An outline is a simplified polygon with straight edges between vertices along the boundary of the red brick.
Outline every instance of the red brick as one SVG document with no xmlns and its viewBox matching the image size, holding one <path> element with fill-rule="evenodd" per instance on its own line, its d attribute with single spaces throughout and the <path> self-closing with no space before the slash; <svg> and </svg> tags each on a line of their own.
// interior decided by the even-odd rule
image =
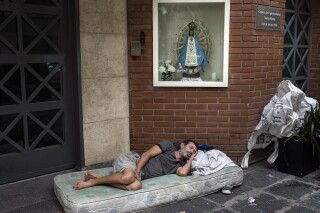
<svg viewBox="0 0 320 213">
<path fill-rule="evenodd" d="M 197 101 L 197 99 L 195 98 L 175 98 L 175 102 L 178 103 L 196 103 Z"/>
<path fill-rule="evenodd" d="M 197 103 L 217 103 L 218 98 L 203 98 L 201 97 L 197 99 Z"/>
<path fill-rule="evenodd" d="M 134 122 L 135 121 L 142 121 L 142 116 L 131 116 L 130 119 L 130 121 Z"/>
<path fill-rule="evenodd" d="M 175 127 L 171 128 L 165 128 L 165 130 L 164 128 L 165 132 L 170 133 L 185 133 L 186 132 L 186 128 L 182 127 Z"/>
<path fill-rule="evenodd" d="M 205 117 L 191 116 L 190 117 L 186 117 L 186 121 L 189 122 L 206 122 L 207 120 L 207 118 Z"/>
<path fill-rule="evenodd" d="M 186 132 L 189 133 L 207 133 L 207 128 L 201 128 L 197 127 L 199 128 L 186 128 Z"/>
<path fill-rule="evenodd" d="M 162 116 L 152 115 L 154 116 L 148 116 L 144 115 L 143 118 L 144 121 L 163 121 L 164 119 L 164 117 Z"/>
<path fill-rule="evenodd" d="M 230 14 L 231 17 L 242 17 L 243 16 L 243 12 L 241 11 L 231 11 Z"/>
<path fill-rule="evenodd" d="M 154 136 L 154 134 L 152 133 L 135 133 L 134 135 L 135 137 L 146 138 L 153 138 Z"/>
<path fill-rule="evenodd" d="M 218 110 L 200 110 L 202 111 L 197 111 L 197 116 L 213 116 L 218 114 Z"/>
<path fill-rule="evenodd" d="M 249 29 L 235 29 L 237 30 L 232 30 L 231 33 L 231 35 L 252 35 L 253 34 L 253 30 Z"/>
<path fill-rule="evenodd" d="M 140 122 L 135 122 L 135 127 L 153 127 L 153 122 L 149 122 L 144 121 Z"/>
<path fill-rule="evenodd" d="M 164 105 L 162 104 L 143 104 L 143 108 L 146 109 L 164 109 Z"/>
<path fill-rule="evenodd" d="M 186 107 L 187 110 L 193 110 L 191 109 L 198 110 L 203 110 L 207 109 L 207 104 L 187 104 Z"/>
<path fill-rule="evenodd" d="M 225 109 L 226 111 L 229 107 L 229 105 L 227 104 L 208 104 L 208 109 L 211 110 Z"/>
<path fill-rule="evenodd" d="M 143 132 L 156 133 L 162 133 L 163 132 L 163 128 L 155 127 L 144 127 L 143 130 Z"/>
<path fill-rule="evenodd" d="M 159 115 L 174 115 L 175 112 L 172 110 L 156 110 L 155 109 L 154 114 Z"/>
<path fill-rule="evenodd" d="M 243 36 L 243 41 L 256 41 L 257 39 L 257 37 L 255 36 Z"/>
<path fill-rule="evenodd" d="M 214 115 L 216 116 L 209 116 L 208 118 L 208 122 L 215 122 L 217 123 L 220 122 L 218 123 L 223 122 L 227 122 L 229 121 L 229 117 L 226 117 L 218 116 L 218 110 L 216 114 Z"/>
<path fill-rule="evenodd" d="M 179 139 L 183 140 L 186 139 L 192 139 L 196 138 L 196 134 L 194 133 L 187 133 L 183 134 L 175 134 L 176 138 Z"/>
<path fill-rule="evenodd" d="M 174 123 L 172 122 L 154 122 L 154 127 L 174 127 Z"/>
<path fill-rule="evenodd" d="M 184 91 L 167 91 L 164 95 L 164 97 L 186 97 L 186 92 Z"/>
<path fill-rule="evenodd" d="M 196 123 L 192 122 L 176 122 L 176 127 L 196 127 Z"/>
<path fill-rule="evenodd" d="M 180 110 L 176 110 L 175 113 L 177 115 L 191 116 L 195 116 L 196 115 L 196 111 L 192 110 L 193 111 L 189 110 L 185 110 L 181 111 Z"/>
<path fill-rule="evenodd" d="M 137 115 L 152 115 L 153 114 L 153 110 L 134 110 L 132 113 L 132 114 Z"/>
<path fill-rule="evenodd" d="M 208 133 L 228 133 L 228 128 L 221 128 L 215 127 L 211 127 L 209 128 L 208 129 Z"/>
<path fill-rule="evenodd" d="M 165 104 L 165 108 L 168 109 L 185 109 L 186 107 L 186 105 L 184 104 Z"/>
<path fill-rule="evenodd" d="M 243 3 L 243 0 L 231 0 L 231 4 Z"/>
<path fill-rule="evenodd" d="M 228 52 L 231 54 L 237 54 L 242 53 L 242 48 L 233 48 Z"/>
<path fill-rule="evenodd" d="M 154 98 L 154 102 L 157 103 L 174 103 L 174 98 Z"/>
<path fill-rule="evenodd" d="M 248 4 L 232 4 L 231 7 L 231 11 L 235 11 L 239 10 L 242 11 L 246 10 L 250 10 L 252 9 L 252 5 Z"/>
</svg>

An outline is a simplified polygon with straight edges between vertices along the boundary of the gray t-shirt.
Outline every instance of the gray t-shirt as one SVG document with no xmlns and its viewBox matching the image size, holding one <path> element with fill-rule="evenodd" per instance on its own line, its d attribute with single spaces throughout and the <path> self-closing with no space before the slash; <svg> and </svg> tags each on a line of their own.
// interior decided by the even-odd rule
<svg viewBox="0 0 320 213">
<path fill-rule="evenodd" d="M 182 166 L 183 166 L 184 162 L 176 160 L 175 151 L 176 151 L 175 147 L 171 142 L 167 141 L 164 141 L 157 144 L 160 148 L 162 152 L 162 153 L 150 159 L 142 170 L 142 179 L 144 179 L 156 177 L 168 174 L 175 174 L 177 169 Z"/>
</svg>

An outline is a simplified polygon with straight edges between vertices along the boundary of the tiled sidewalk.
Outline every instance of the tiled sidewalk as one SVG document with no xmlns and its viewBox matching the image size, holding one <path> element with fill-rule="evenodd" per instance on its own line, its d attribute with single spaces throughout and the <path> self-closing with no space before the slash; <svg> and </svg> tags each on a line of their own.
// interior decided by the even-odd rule
<svg viewBox="0 0 320 213">
<path fill-rule="evenodd" d="M 246 213 L 261 212 L 276 212 L 297 213 L 320 212 L 320 170 L 301 178 L 278 172 L 275 168 L 266 168 L 267 163 L 265 161 L 252 165 L 244 171 L 245 175 L 243 184 L 239 187 L 233 189 L 232 195 L 224 195 L 220 192 L 195 199 L 153 208 L 145 212 L 166 213 L 184 212 L 189 213 L 196 212 L 219 212 L 223 213 L 242 212 Z M 53 192 L 53 180 L 54 176 L 61 173 L 56 173 L 14 183 L 0 186 L 0 212 L 21 213 L 51 213 L 64 212 Z M 252 197 L 256 200 L 252 203 L 248 202 L 248 197 Z M 74 171 L 72 170 L 62 172 L 65 173 Z"/>
<path fill-rule="evenodd" d="M 232 195 L 224 195 L 221 193 L 217 193 L 203 197 L 194 200 L 181 202 L 177 204 L 173 204 L 166 206 L 156 208 L 149 212 L 179 212 L 183 211 L 188 212 L 216 212 L 227 213 L 236 212 L 251 213 L 258 212 L 267 213 L 274 212 L 299 213 L 320 212 L 320 170 L 301 178 L 278 172 L 275 168 L 266 168 L 266 161 L 250 166 L 248 170 L 244 170 L 245 175 L 243 184 L 241 186 L 234 189 Z M 252 203 L 249 203 L 248 198 L 252 197 L 256 200 Z"/>
</svg>

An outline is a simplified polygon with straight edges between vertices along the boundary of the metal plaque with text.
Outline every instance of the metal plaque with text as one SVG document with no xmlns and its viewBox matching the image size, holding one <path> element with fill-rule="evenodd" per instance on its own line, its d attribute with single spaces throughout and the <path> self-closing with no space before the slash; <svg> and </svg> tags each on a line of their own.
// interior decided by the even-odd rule
<svg viewBox="0 0 320 213">
<path fill-rule="evenodd" d="M 281 9 L 274 8 L 265 6 L 257 6 L 256 11 L 256 28 L 258 29 L 277 30 L 281 30 L 282 28 L 281 22 L 282 18 Z"/>
</svg>

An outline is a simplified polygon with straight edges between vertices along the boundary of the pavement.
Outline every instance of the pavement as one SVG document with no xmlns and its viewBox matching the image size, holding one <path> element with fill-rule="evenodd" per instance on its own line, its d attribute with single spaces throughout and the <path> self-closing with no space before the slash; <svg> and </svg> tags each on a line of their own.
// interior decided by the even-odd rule
<svg viewBox="0 0 320 213">
<path fill-rule="evenodd" d="M 268 213 L 274 212 L 299 213 L 309 213 L 320 212 L 320 169 L 304 177 L 298 177 L 279 172 L 274 168 L 269 168 L 266 161 L 262 161 L 249 166 L 249 168 L 244 170 L 244 180 L 241 186 L 234 188 L 231 195 L 224 195 L 220 192 L 194 199 L 157 207 L 144 211 L 147 213 L 207 213 L 211 212 L 222 213 L 232 213 L 236 212 L 251 213 L 257 212 Z M 68 170 L 62 172 L 51 174 L 9 184 L 0 185 L 0 213 L 64 213 L 63 209 L 56 197 L 53 190 L 53 178 L 57 175 L 72 172 L 75 170 Z"/>
</svg>

